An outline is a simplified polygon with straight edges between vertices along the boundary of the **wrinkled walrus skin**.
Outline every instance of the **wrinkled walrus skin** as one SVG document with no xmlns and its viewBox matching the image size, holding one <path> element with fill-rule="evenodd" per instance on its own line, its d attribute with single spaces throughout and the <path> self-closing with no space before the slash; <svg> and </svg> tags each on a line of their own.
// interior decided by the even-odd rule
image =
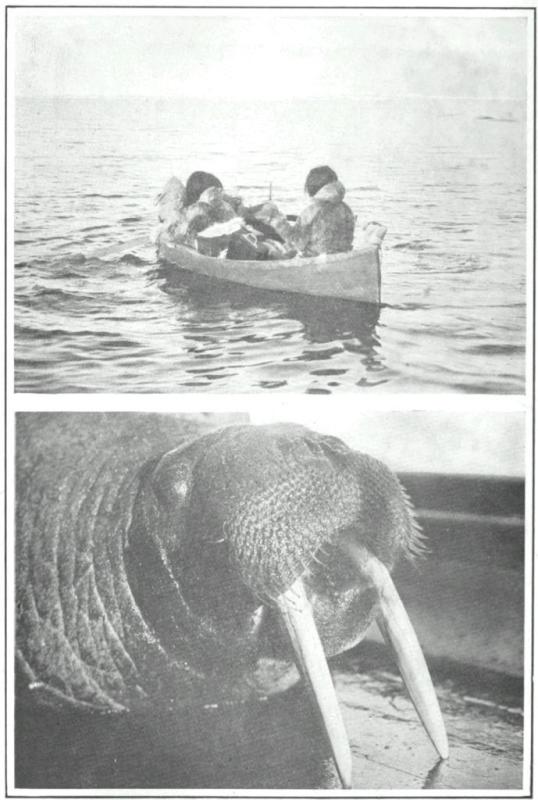
<svg viewBox="0 0 538 800">
<path fill-rule="evenodd" d="M 45 703 L 111 713 L 162 703 L 177 707 L 275 692 L 297 679 L 291 649 L 273 610 L 275 598 L 302 575 L 312 599 L 319 634 L 328 657 L 359 642 L 374 615 L 376 601 L 369 583 L 357 581 L 339 545 L 340 536 L 352 536 L 391 569 L 400 556 L 411 556 L 421 546 L 412 511 L 398 480 L 379 461 L 355 452 L 335 438 L 314 433 L 298 425 L 230 426 L 193 439 L 197 426 L 171 414 L 26 414 L 17 417 L 17 661 L 25 696 Z M 263 672 L 263 664 L 281 665 L 276 671 Z"/>
</svg>

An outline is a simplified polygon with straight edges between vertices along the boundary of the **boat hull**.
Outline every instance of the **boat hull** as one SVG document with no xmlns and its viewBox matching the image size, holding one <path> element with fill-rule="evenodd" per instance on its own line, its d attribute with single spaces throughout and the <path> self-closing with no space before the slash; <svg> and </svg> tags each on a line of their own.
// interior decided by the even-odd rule
<svg viewBox="0 0 538 800">
<path fill-rule="evenodd" d="M 376 304 L 380 303 L 381 276 L 379 244 L 367 244 L 346 253 L 324 255 L 313 258 L 296 258 L 278 261 L 241 261 L 205 256 L 190 248 L 161 239 L 158 243 L 158 255 L 159 259 L 185 270 L 212 278 L 266 290 L 282 291 L 322 297 L 329 297 Z"/>
</svg>

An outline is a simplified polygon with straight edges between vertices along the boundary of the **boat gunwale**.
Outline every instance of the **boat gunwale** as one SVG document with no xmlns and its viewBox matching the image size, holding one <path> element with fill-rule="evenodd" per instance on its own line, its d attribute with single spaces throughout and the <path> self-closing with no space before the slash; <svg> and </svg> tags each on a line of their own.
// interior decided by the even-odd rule
<svg viewBox="0 0 538 800">
<path fill-rule="evenodd" d="M 158 252 L 163 246 L 180 254 L 184 252 L 196 260 L 225 265 L 245 267 L 251 265 L 259 268 L 262 263 L 264 269 L 287 267 L 299 268 L 317 266 L 321 267 L 328 265 L 354 260 L 362 254 L 380 252 L 380 245 L 373 243 L 364 244 L 349 251 L 305 257 L 299 255 L 286 259 L 249 260 L 229 259 L 216 256 L 205 255 L 186 245 L 168 240 L 164 238 L 158 242 Z"/>
</svg>

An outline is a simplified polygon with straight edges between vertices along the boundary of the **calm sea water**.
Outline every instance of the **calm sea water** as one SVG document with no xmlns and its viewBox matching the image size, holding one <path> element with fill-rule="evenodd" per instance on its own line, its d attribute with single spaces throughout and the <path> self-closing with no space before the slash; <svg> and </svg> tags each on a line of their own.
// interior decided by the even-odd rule
<svg viewBox="0 0 538 800">
<path fill-rule="evenodd" d="M 317 100 L 265 103 L 127 98 L 97 99 L 19 100 L 16 115 L 16 207 L 15 232 L 16 390 L 26 392 L 71 392 L 294 391 L 316 393 L 365 390 L 499 392 L 524 392 L 526 179 L 525 106 L 517 101 L 416 99 Z M 218 173 L 229 192 L 239 191 L 247 203 L 266 199 L 270 182 L 274 199 L 287 212 L 297 212 L 304 203 L 302 188 L 307 169 L 322 162 L 332 164 L 347 187 L 347 200 L 360 221 L 375 219 L 389 227 L 383 252 L 383 305 L 378 312 L 367 307 L 195 281 L 158 263 L 152 245 L 105 258 L 96 255 L 101 249 L 149 233 L 157 218 L 152 200 L 172 173 L 184 179 L 196 168 Z"/>
</svg>

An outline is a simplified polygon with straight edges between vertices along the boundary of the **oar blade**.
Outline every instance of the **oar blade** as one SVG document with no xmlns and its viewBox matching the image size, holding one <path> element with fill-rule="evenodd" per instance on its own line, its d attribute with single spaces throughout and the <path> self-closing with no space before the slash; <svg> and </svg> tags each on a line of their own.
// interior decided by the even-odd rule
<svg viewBox="0 0 538 800">
<path fill-rule="evenodd" d="M 94 252 L 89 258 L 103 258 L 112 256 L 116 256 L 133 249 L 133 248 L 151 244 L 151 237 L 149 233 L 147 233 L 124 242 L 104 247 Z"/>
</svg>

